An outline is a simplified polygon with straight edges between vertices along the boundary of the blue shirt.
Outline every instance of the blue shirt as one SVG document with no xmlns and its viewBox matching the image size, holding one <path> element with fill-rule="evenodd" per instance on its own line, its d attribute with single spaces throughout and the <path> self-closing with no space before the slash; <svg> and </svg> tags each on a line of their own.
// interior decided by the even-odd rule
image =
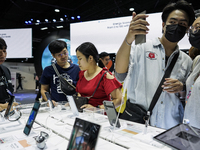
<svg viewBox="0 0 200 150">
<path fill-rule="evenodd" d="M 52 100 L 59 101 L 67 101 L 66 95 L 64 95 L 59 84 L 60 81 L 59 80 L 57 75 L 52 66 L 47 66 L 44 70 L 41 77 L 40 82 L 40 83 L 45 85 L 49 85 L 50 89 L 51 96 Z M 76 84 L 79 78 L 79 74 L 80 68 L 76 65 L 71 63 L 69 68 L 64 68 L 60 67 L 56 62 L 56 66 L 59 73 L 70 82 L 74 85 L 76 86 Z"/>
<path fill-rule="evenodd" d="M 158 38 L 153 39 L 155 40 L 149 40 L 145 43 L 132 47 L 130 54 L 128 76 L 126 72 L 122 74 L 115 73 L 116 78 L 120 81 L 122 81 L 126 78 L 124 87 L 127 87 L 127 97 L 131 103 L 135 103 L 140 105 L 147 110 L 149 107 L 156 90 L 164 74 L 167 67 L 168 67 L 174 56 L 179 50 L 178 45 L 175 50 L 168 59 L 167 65 L 165 67 L 165 50 L 163 46 L 160 42 Z M 183 107 L 179 99 L 175 94 L 171 94 L 166 92 L 162 92 L 153 110 L 150 121 L 151 125 L 161 128 L 168 129 L 182 122 L 183 116 Z M 172 71 L 170 78 L 177 79 L 182 82 L 185 82 L 190 70 L 192 64 L 192 60 L 188 55 L 181 51 L 180 50 L 179 56 L 175 65 Z M 130 83 L 127 85 L 125 84 Z"/>
</svg>

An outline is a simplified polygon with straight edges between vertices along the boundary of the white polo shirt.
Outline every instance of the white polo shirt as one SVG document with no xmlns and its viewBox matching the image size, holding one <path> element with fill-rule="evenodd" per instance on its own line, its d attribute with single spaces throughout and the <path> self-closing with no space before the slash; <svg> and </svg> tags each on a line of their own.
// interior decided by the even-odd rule
<svg viewBox="0 0 200 150">
<path fill-rule="evenodd" d="M 153 39 L 155 40 L 148 40 L 146 43 L 132 47 L 130 54 L 128 76 L 127 73 L 119 74 L 115 73 L 116 78 L 120 81 L 123 81 L 125 78 L 127 76 L 126 80 L 128 80 L 127 91 L 127 96 L 130 102 L 138 104 L 142 106 L 147 110 L 149 107 L 154 94 L 164 74 L 167 67 L 168 67 L 174 56 L 179 50 L 178 45 L 175 50 L 168 59 L 167 66 L 165 66 L 165 51 L 163 46 L 158 38 Z M 166 92 L 162 92 L 156 105 L 153 110 L 150 121 L 152 126 L 160 127 L 161 128 L 168 129 L 182 122 L 183 114 L 183 108 L 181 103 L 179 99 L 175 94 L 171 94 Z M 175 65 L 172 71 L 170 78 L 178 79 L 180 82 L 185 82 L 190 70 L 192 64 L 192 60 L 188 55 L 181 51 L 180 50 L 179 56 Z"/>
</svg>

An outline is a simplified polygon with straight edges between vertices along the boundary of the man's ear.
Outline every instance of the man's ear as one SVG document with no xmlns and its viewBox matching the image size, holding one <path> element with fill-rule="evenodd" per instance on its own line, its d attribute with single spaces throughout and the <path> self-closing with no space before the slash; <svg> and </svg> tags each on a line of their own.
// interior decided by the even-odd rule
<svg viewBox="0 0 200 150">
<path fill-rule="evenodd" d="M 55 58 L 55 54 L 51 53 L 51 54 L 53 57 L 54 58 Z"/>
<path fill-rule="evenodd" d="M 166 22 L 162 22 L 162 33 L 164 33 L 164 28 L 166 24 L 164 23 Z"/>
</svg>

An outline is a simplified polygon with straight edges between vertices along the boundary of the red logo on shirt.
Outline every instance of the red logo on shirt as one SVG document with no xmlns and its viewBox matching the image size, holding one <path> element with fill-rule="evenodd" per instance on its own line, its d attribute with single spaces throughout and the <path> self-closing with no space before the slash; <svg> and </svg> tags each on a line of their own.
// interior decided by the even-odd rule
<svg viewBox="0 0 200 150">
<path fill-rule="evenodd" d="M 153 53 L 149 53 L 149 58 L 152 58 L 150 59 L 155 58 L 155 54 Z"/>
<path fill-rule="evenodd" d="M 147 51 L 146 53 L 146 57 L 152 60 L 158 59 L 157 58 L 157 54 L 153 52 Z"/>
</svg>

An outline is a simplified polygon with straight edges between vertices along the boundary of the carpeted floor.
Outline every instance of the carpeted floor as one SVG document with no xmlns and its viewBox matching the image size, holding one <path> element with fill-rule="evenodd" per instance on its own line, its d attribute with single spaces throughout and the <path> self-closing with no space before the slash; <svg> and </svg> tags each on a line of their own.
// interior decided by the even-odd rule
<svg viewBox="0 0 200 150">
<path fill-rule="evenodd" d="M 34 103 L 35 101 L 35 97 L 36 99 L 37 93 L 36 94 L 35 89 L 31 90 L 27 90 L 26 89 L 22 90 L 18 90 L 18 91 L 14 93 L 15 99 L 16 101 L 22 104 Z"/>
</svg>

